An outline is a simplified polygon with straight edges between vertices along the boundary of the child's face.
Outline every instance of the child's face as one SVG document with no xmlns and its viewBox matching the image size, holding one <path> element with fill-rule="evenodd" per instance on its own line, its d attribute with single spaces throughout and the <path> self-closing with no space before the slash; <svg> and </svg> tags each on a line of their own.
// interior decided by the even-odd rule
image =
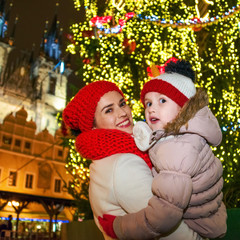
<svg viewBox="0 0 240 240">
<path fill-rule="evenodd" d="M 181 107 L 172 100 L 166 96 L 157 92 L 148 92 L 145 96 L 144 104 L 145 106 L 145 117 L 148 124 L 153 131 L 158 130 L 163 130 L 163 129 L 169 121 L 170 122 L 175 119 L 181 108 Z"/>
</svg>

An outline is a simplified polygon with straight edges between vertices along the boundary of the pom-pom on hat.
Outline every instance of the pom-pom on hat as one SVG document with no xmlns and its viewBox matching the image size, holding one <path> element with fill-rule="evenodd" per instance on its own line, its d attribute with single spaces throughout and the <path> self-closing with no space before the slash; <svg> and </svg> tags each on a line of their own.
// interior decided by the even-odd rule
<svg viewBox="0 0 240 240">
<path fill-rule="evenodd" d="M 143 87 L 141 94 L 141 100 L 144 105 L 145 95 L 149 92 L 157 92 L 165 95 L 171 99 L 175 102 L 181 107 L 192 97 L 196 94 L 196 89 L 194 84 L 194 80 L 195 76 L 190 63 L 183 60 L 179 60 L 175 62 L 172 61 L 167 64 L 165 68 L 165 73 L 162 74 L 147 82 Z"/>
<path fill-rule="evenodd" d="M 87 85 L 81 89 L 79 91 L 72 100 L 71 100 L 63 111 L 63 119 L 66 125 L 72 129 L 72 130 L 77 131 L 84 132 L 92 129 L 93 127 L 95 111 L 98 103 L 102 96 L 107 93 L 111 91 L 116 91 L 120 93 L 124 97 L 122 91 L 118 88 L 116 84 L 106 81 L 96 81 Z"/>
</svg>

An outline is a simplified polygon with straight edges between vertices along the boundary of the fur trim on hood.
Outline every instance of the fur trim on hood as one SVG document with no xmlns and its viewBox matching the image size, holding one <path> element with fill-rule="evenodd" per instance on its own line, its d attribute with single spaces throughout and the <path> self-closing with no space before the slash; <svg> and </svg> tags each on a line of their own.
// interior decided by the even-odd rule
<svg viewBox="0 0 240 240">
<path fill-rule="evenodd" d="M 194 117 L 198 111 L 209 104 L 209 99 L 207 94 L 205 90 L 201 88 L 199 88 L 194 96 L 191 98 L 189 100 L 183 107 L 177 116 L 175 120 L 167 124 L 164 130 L 165 130 L 165 135 L 174 134 L 172 135 L 177 135 L 179 132 L 181 127 L 185 125 L 186 129 L 188 128 L 187 125 L 188 121 Z"/>
</svg>

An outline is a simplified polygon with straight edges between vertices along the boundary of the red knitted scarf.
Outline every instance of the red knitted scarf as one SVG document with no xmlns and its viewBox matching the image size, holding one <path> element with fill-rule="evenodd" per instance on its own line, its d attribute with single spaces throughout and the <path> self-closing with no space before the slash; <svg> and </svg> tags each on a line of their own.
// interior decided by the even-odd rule
<svg viewBox="0 0 240 240">
<path fill-rule="evenodd" d="M 119 130 L 107 129 L 95 129 L 90 131 L 84 132 L 79 135 L 76 140 L 76 148 L 82 157 L 92 160 L 97 160 L 119 153 L 131 153 L 137 155 L 143 159 L 151 169 L 152 167 L 151 162 L 147 152 L 143 152 L 138 149 L 134 141 L 133 137 L 129 134 Z"/>
</svg>

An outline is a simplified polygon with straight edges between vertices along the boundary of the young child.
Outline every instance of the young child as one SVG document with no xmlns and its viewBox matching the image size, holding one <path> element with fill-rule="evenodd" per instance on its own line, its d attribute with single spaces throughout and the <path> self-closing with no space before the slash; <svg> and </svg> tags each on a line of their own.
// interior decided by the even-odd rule
<svg viewBox="0 0 240 240">
<path fill-rule="evenodd" d="M 175 228 L 183 218 L 187 225 L 203 237 L 212 238 L 224 236 L 226 232 L 226 209 L 222 201 L 222 191 L 223 183 L 221 162 L 214 155 L 210 147 L 219 145 L 222 139 L 221 129 L 216 119 L 208 107 L 208 97 L 204 90 L 195 88 L 194 83 L 195 74 L 189 62 L 179 60 L 175 62 L 171 62 L 166 65 L 164 73 L 146 83 L 141 93 L 141 100 L 144 105 L 147 124 L 139 121 L 134 127 L 134 135 L 137 146 L 143 151 L 149 150 L 149 155 L 154 166 L 155 171 L 152 189 L 154 195 L 150 200 L 147 207 L 136 213 L 114 218 L 110 215 L 104 215 L 99 221 L 107 233 L 113 232 L 118 239 L 148 239 L 158 235 L 162 236 L 165 232 Z"/>
</svg>

